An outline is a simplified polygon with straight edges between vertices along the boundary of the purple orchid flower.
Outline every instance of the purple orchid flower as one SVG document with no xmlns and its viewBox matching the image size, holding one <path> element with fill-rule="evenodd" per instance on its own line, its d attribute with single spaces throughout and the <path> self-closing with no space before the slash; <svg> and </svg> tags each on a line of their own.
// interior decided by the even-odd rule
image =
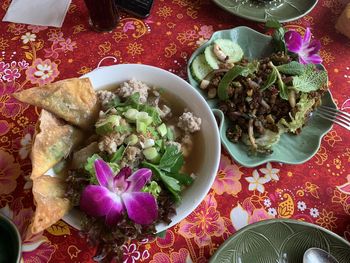
<svg viewBox="0 0 350 263">
<path fill-rule="evenodd" d="M 308 63 L 318 64 L 322 62 L 322 59 L 318 53 L 320 49 L 320 42 L 317 40 L 311 40 L 311 33 L 310 28 L 306 28 L 304 39 L 297 31 L 287 31 L 284 36 L 285 38 L 287 49 L 292 52 L 298 54 L 299 58 L 299 62 L 303 64 L 310 64 Z"/>
<path fill-rule="evenodd" d="M 146 168 L 140 169 L 133 173 L 129 167 L 123 167 L 115 177 L 112 170 L 107 163 L 102 160 L 96 160 L 94 163 L 96 174 L 99 185 L 88 185 L 84 190 L 81 196 L 80 203 L 80 208 L 87 214 L 94 217 L 100 217 L 105 216 L 106 224 L 109 225 L 114 225 L 122 218 L 123 212 L 127 212 L 128 217 L 136 223 L 144 225 L 150 224 L 158 217 L 158 208 L 155 198 L 152 194 L 145 192 L 140 192 L 144 185 L 150 181 L 152 174 L 151 170 Z"/>
</svg>

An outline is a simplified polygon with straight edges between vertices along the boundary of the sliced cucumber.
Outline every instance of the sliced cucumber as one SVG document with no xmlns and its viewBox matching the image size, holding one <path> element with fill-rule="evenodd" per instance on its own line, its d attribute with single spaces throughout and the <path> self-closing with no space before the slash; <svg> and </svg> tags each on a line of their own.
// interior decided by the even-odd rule
<svg viewBox="0 0 350 263">
<path fill-rule="evenodd" d="M 240 61 L 243 57 L 244 53 L 242 49 L 238 44 L 233 42 L 232 40 L 226 39 L 218 39 L 213 42 L 218 45 L 219 45 L 223 53 L 229 57 L 228 61 L 226 62 L 230 62 L 234 63 Z M 204 52 L 205 56 L 205 59 L 209 65 L 212 69 L 218 69 L 219 67 L 220 62 L 215 54 L 213 50 L 214 44 L 213 44 L 205 48 Z"/>
<path fill-rule="evenodd" d="M 193 77 L 198 81 L 201 81 L 212 69 L 208 64 L 207 62 L 204 54 L 200 54 L 194 59 L 191 65 L 191 69 Z"/>
<path fill-rule="evenodd" d="M 213 69 L 219 69 L 219 63 L 220 63 L 215 54 L 213 50 L 213 45 L 210 45 L 206 47 L 204 53 L 206 62 L 207 62 L 209 66 Z"/>
<path fill-rule="evenodd" d="M 244 53 L 241 47 L 236 43 L 231 40 L 227 39 L 218 39 L 213 42 L 217 44 L 218 44 L 223 52 L 229 57 L 228 62 L 232 62 L 234 63 L 240 61 L 243 57 Z"/>
</svg>

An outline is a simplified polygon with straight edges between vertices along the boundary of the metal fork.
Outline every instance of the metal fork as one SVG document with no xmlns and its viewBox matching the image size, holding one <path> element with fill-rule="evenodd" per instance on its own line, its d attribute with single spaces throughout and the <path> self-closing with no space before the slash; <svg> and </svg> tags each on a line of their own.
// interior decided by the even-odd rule
<svg viewBox="0 0 350 263">
<path fill-rule="evenodd" d="M 336 109 L 332 108 L 328 106 L 320 106 L 316 111 L 315 113 L 322 118 L 323 118 L 341 126 L 350 131 L 350 114 L 346 112 Z"/>
</svg>

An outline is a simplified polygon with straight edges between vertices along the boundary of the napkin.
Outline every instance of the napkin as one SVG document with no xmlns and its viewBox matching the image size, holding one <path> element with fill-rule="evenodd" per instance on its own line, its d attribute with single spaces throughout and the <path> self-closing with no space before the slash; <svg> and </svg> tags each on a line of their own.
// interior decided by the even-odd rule
<svg viewBox="0 0 350 263">
<path fill-rule="evenodd" d="M 34 25 L 45 26 L 61 27 L 63 23 L 65 16 L 71 2 L 71 0 L 12 0 L 12 1 L 3 19 L 3 21 L 28 24 Z"/>
</svg>

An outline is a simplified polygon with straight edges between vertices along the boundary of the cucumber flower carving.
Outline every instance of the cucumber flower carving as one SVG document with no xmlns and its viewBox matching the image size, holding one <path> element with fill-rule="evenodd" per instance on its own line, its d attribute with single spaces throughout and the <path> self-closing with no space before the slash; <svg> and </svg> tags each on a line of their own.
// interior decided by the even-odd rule
<svg viewBox="0 0 350 263">
<path fill-rule="evenodd" d="M 125 211 L 130 219 L 138 224 L 145 225 L 151 224 L 158 217 L 158 209 L 156 199 L 151 193 L 141 192 L 141 189 L 150 181 L 152 174 L 151 170 L 146 168 L 140 169 L 133 173 L 129 167 L 123 167 L 117 175 L 115 175 L 107 163 L 102 160 L 96 160 L 94 164 L 96 175 L 99 185 L 89 185 L 83 190 L 80 201 L 80 208 L 87 214 L 94 217 L 101 217 L 105 216 L 105 221 L 107 225 L 114 225 L 121 219 Z"/>
<path fill-rule="evenodd" d="M 299 57 L 299 62 L 303 64 L 310 64 L 308 63 L 318 64 L 322 62 L 322 59 L 318 53 L 320 49 L 320 42 L 317 40 L 311 40 L 311 33 L 310 28 L 306 28 L 304 39 L 297 31 L 287 31 L 284 36 L 287 48 L 290 51 L 297 54 Z"/>
</svg>

